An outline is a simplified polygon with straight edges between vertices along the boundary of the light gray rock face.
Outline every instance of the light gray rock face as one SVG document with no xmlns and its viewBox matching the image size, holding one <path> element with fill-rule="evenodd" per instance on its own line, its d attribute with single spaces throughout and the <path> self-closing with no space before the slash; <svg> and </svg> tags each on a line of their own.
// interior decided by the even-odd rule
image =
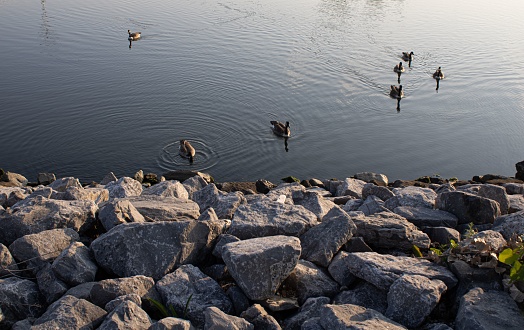
<svg viewBox="0 0 524 330">
<path fill-rule="evenodd" d="M 69 289 L 65 294 L 66 295 L 70 295 L 80 299 L 91 300 L 90 295 L 90 294 L 92 287 L 98 282 L 87 282 L 74 287 Z"/>
<path fill-rule="evenodd" d="M 187 179 L 182 183 L 184 187 L 188 193 L 188 198 L 192 200 L 193 193 L 202 189 L 209 184 L 200 176 L 196 175 Z"/>
<path fill-rule="evenodd" d="M 83 200 L 92 201 L 96 204 L 99 204 L 108 200 L 109 200 L 109 193 L 107 189 L 101 188 L 88 188 L 68 187 L 61 197 L 56 199 L 71 200 Z"/>
<path fill-rule="evenodd" d="M 394 193 L 394 197 L 390 198 L 386 201 L 385 205 L 388 209 L 393 210 L 399 206 L 422 207 L 433 209 L 435 204 L 435 200 L 437 195 L 432 189 L 412 186 L 410 186 L 403 188 L 394 188 L 392 192 Z"/>
<path fill-rule="evenodd" d="M 11 207 L 20 201 L 24 200 L 27 196 L 26 194 L 19 190 L 15 190 L 9 194 L 5 203 L 3 204 L 7 207 Z"/>
<path fill-rule="evenodd" d="M 96 329 L 102 322 L 107 313 L 101 308 L 93 304 L 86 300 L 77 298 L 72 296 L 65 296 L 51 305 L 50 305 L 46 312 L 34 322 L 32 329 L 38 330 L 51 329 Z"/>
<path fill-rule="evenodd" d="M 480 288 L 474 288 L 461 298 L 460 305 L 455 322 L 455 329 L 460 330 L 466 330 L 511 329 L 524 329 L 524 317 L 516 304 L 507 293 L 500 291 L 485 291 Z"/>
<path fill-rule="evenodd" d="M 4 174 L 0 176 L 0 186 L 13 187 L 22 187 L 27 186 L 28 181 L 23 175 L 11 172 L 7 171 L 9 172 L 2 173 Z"/>
<path fill-rule="evenodd" d="M 401 206 L 394 209 L 394 213 L 395 213 L 405 218 L 410 222 L 419 227 L 444 227 L 455 228 L 458 223 L 458 218 L 454 214 L 444 211 L 435 209 L 431 209 L 423 207 L 417 207 Z"/>
<path fill-rule="evenodd" d="M 199 218 L 196 220 L 219 220 L 218 216 L 214 210 L 214 209 L 210 207 L 200 214 Z"/>
<path fill-rule="evenodd" d="M 297 204 L 302 206 L 316 215 L 318 220 L 321 221 L 324 216 L 337 205 L 330 200 L 325 199 L 317 193 L 313 192 L 306 192 L 303 199 L 298 202 Z"/>
<path fill-rule="evenodd" d="M 520 195 L 524 194 L 524 184 L 520 183 L 506 183 L 502 185 L 505 189 L 507 194 L 512 195 Z"/>
<path fill-rule="evenodd" d="M 110 198 L 123 198 L 135 196 L 139 196 L 142 192 L 143 188 L 140 182 L 133 179 L 129 177 L 122 177 L 116 181 L 112 181 L 106 184 L 105 187 L 109 192 Z"/>
<path fill-rule="evenodd" d="M 202 189 L 193 193 L 193 199 L 200 207 L 201 212 L 205 211 L 207 208 L 212 207 L 220 219 L 231 219 L 237 208 L 241 205 L 246 204 L 246 200 L 241 192 L 237 192 L 225 193 L 221 191 L 213 184 L 209 184 Z"/>
<path fill-rule="evenodd" d="M 271 297 L 276 291 L 282 282 L 293 270 L 297 264 L 301 251 L 300 240 L 296 237 L 280 236 L 256 238 L 227 244 L 222 248 L 222 257 L 231 275 L 235 280 L 238 285 L 251 300 L 262 300 Z"/>
<path fill-rule="evenodd" d="M 313 298 L 308 298 L 301 307 L 297 313 L 283 321 L 283 328 L 289 330 L 301 330 L 303 323 L 310 319 L 314 318 L 318 318 L 320 315 L 320 306 L 331 303 L 330 298 L 326 297 L 315 297 Z"/>
<path fill-rule="evenodd" d="M 433 263 L 427 260 L 423 259 L 408 257 L 397 257 L 390 255 L 384 255 L 373 252 L 358 252 L 354 253 L 347 253 L 346 257 L 341 259 L 346 265 L 348 271 L 354 275 L 369 282 L 379 288 L 387 291 L 393 282 L 405 274 L 412 275 L 420 275 L 425 276 L 431 279 L 438 279 L 444 282 L 448 288 L 454 287 L 457 283 L 456 277 L 446 268 Z M 346 254 L 346 252 L 341 251 L 340 254 Z"/>
<path fill-rule="evenodd" d="M 388 307 L 385 315 L 395 321 L 400 323 L 409 328 L 415 328 L 423 324 L 426 318 L 434 309 L 440 300 L 442 294 L 446 291 L 447 288 L 443 281 L 437 279 L 432 280 L 420 275 L 403 275 L 392 284 L 388 293 Z"/>
<path fill-rule="evenodd" d="M 285 204 L 294 204 L 299 202 L 304 199 L 306 192 L 305 187 L 295 181 L 294 183 L 283 183 L 279 185 L 268 193 L 266 195 L 271 201 L 275 201 L 282 195 L 286 195 Z"/>
<path fill-rule="evenodd" d="M 97 282 L 92 286 L 90 293 L 91 301 L 98 306 L 104 307 L 111 301 L 120 296 L 131 294 L 138 294 L 143 301 L 151 298 L 157 300 L 161 299 L 155 287 L 155 283 L 153 279 L 149 277 L 139 275 L 125 278 L 108 279 Z"/>
<path fill-rule="evenodd" d="M 224 221 L 185 221 L 179 222 L 129 223 L 115 227 L 92 242 L 91 247 L 98 264 L 106 270 L 123 277 L 138 275 L 145 275 L 158 279 L 170 272 L 178 265 L 198 262 L 204 259 L 211 253 L 212 245 L 218 235 L 222 233 Z"/>
<path fill-rule="evenodd" d="M 388 183 L 388 179 L 386 175 L 370 172 L 359 172 L 361 173 L 357 173 L 354 175 L 355 179 L 361 180 L 369 183 L 372 182 L 376 182 L 378 186 L 379 185 L 382 186 L 387 187 Z"/>
<path fill-rule="evenodd" d="M 105 310 L 109 313 L 111 312 L 121 304 L 126 301 L 131 301 L 140 306 L 142 305 L 142 301 L 140 296 L 139 295 L 135 293 L 119 296 L 114 299 L 110 301 L 104 306 L 104 310 Z"/>
<path fill-rule="evenodd" d="M 509 203 L 509 209 L 508 213 L 514 213 L 522 211 L 524 211 L 524 196 L 522 195 L 508 195 Z"/>
<path fill-rule="evenodd" d="M 23 236 L 12 243 L 9 248 L 14 258 L 20 262 L 26 262 L 26 267 L 35 274 L 48 263 L 53 261 L 65 249 L 73 242 L 79 239 L 79 235 L 72 229 L 67 228 L 65 229 L 59 229 L 47 230 L 34 234 Z"/>
<path fill-rule="evenodd" d="M 489 248 L 492 251 L 498 254 L 505 248 L 507 247 L 507 243 L 502 234 L 496 231 L 490 230 L 486 230 L 477 233 L 470 238 L 473 240 L 478 239 L 482 239 Z M 458 244 L 464 247 L 472 241 L 469 240 L 464 240 Z"/>
<path fill-rule="evenodd" d="M 508 214 L 509 206 L 509 199 L 505 189 L 503 187 L 491 184 L 482 184 L 478 192 L 479 196 L 487 198 L 494 200 L 499 203 L 500 210 L 502 215 Z"/>
<path fill-rule="evenodd" d="M 19 269 L 17 264 L 13 257 L 12 256 L 9 250 L 5 245 L 1 244 L 0 245 L 0 278 L 3 278 L 11 276 Z"/>
<path fill-rule="evenodd" d="M 170 180 L 168 181 L 164 181 L 154 185 L 142 191 L 142 195 L 152 195 L 164 197 L 174 197 L 184 199 L 188 199 L 189 195 L 186 189 L 183 184 L 178 181 L 174 180 Z"/>
<path fill-rule="evenodd" d="M 229 315 L 225 313 L 219 309 L 215 307 L 209 307 L 205 309 L 204 314 L 205 319 L 204 330 L 220 330 L 224 329 L 231 330 L 254 330 L 254 325 L 245 320 L 245 319 Z"/>
<path fill-rule="evenodd" d="M 360 199 L 362 199 L 362 192 L 363 188 L 366 183 L 366 182 L 361 180 L 350 178 L 346 178 L 337 188 L 335 196 L 349 196 L 347 195 Z"/>
<path fill-rule="evenodd" d="M 116 199 L 104 204 L 100 206 L 100 211 L 98 215 L 99 218 L 106 231 L 108 231 L 114 227 L 121 224 L 131 222 L 136 222 L 141 223 L 146 222 L 144 218 L 133 205 L 128 199 Z"/>
<path fill-rule="evenodd" d="M 195 328 L 191 325 L 190 321 L 178 318 L 172 317 L 166 317 L 152 324 L 149 330 L 195 330 Z"/>
<path fill-rule="evenodd" d="M 30 234 L 38 233 L 45 230 L 49 230 L 59 228 L 70 228 L 81 234 L 92 227 L 96 221 L 95 215 L 98 210 L 98 206 L 93 201 L 71 201 L 51 200 L 38 196 L 31 199 L 26 199 L 18 203 L 11 208 L 11 212 L 7 212 L 2 215 L 0 219 L 0 243 L 8 245 L 18 238 Z"/>
<path fill-rule="evenodd" d="M 298 299 L 299 304 L 304 303 L 308 298 L 325 296 L 323 297 L 334 297 L 339 290 L 339 284 L 332 279 L 331 279 L 327 273 L 314 264 L 305 260 L 299 260 L 298 263 L 292 273 L 285 279 L 284 284 L 289 290 L 294 291 Z"/>
<path fill-rule="evenodd" d="M 55 191 L 60 192 L 65 192 L 68 188 L 73 187 L 79 188 L 79 189 L 83 188 L 78 179 L 77 179 L 73 177 L 63 177 L 65 178 L 60 178 L 54 181 L 47 186 Z"/>
<path fill-rule="evenodd" d="M 128 199 L 139 212 L 148 221 L 182 221 L 198 219 L 200 215 L 199 206 L 195 202 L 185 199 L 173 197 L 161 197 L 153 195 L 143 195 L 145 196 L 133 197 Z"/>
<path fill-rule="evenodd" d="M 222 259 L 222 249 L 226 244 L 240 241 L 240 239 L 232 235 L 226 234 L 221 234 L 218 238 L 218 240 L 212 252 L 215 257 Z"/>
<path fill-rule="evenodd" d="M 378 186 L 372 183 L 367 183 L 363 186 L 362 193 L 362 199 L 367 199 L 367 197 L 371 196 L 375 196 L 379 198 L 384 201 L 386 201 L 390 198 L 394 196 L 395 196 L 393 192 L 386 187 L 384 186 Z"/>
<path fill-rule="evenodd" d="M 372 309 L 367 309 L 363 307 L 349 304 L 341 305 L 332 305 L 329 304 L 321 306 L 320 310 L 320 324 L 325 329 L 341 330 L 344 329 L 382 329 L 395 330 L 406 329 L 405 327 L 387 318 L 380 313 Z"/>
<path fill-rule="evenodd" d="M 334 206 L 323 218 L 321 223 L 313 227 L 300 237 L 302 249 L 302 258 L 324 267 L 328 266 L 334 256 L 338 251 L 353 235 L 357 229 L 355 225 L 347 213 L 337 206 Z"/>
<path fill-rule="evenodd" d="M 14 204 L 9 205 L 8 207 L 7 202 L 10 196 L 14 194 L 17 195 L 21 195 L 26 196 L 26 195 L 31 193 L 29 189 L 28 188 L 20 187 L 5 187 L 1 185 L 0 186 L 0 206 L 8 208 Z"/>
<path fill-rule="evenodd" d="M 183 315 L 187 304 L 187 318 L 197 327 L 202 327 L 205 323 L 204 311 L 209 307 L 216 307 L 228 315 L 232 309 L 232 303 L 216 281 L 207 276 L 196 267 L 192 265 L 183 265 L 172 273 L 168 274 L 156 283 L 156 287 L 161 296 L 165 306 L 172 305 L 175 310 L 179 315 Z M 188 304 L 186 303 L 191 299 Z"/>
<path fill-rule="evenodd" d="M 467 224 L 471 222 L 478 224 L 493 223 L 496 217 L 501 216 L 499 204 L 493 200 L 468 193 L 459 191 L 440 193 L 436 200 L 436 208 L 452 213 L 458 218 L 458 224 Z"/>
<path fill-rule="evenodd" d="M 38 318 L 45 310 L 46 306 L 44 297 L 41 294 L 37 284 L 31 281 L 14 277 L 4 279 L 0 279 L 0 304 L 2 313 L 4 317 L 1 326 L 7 328 L 11 326 L 16 322 L 28 318 Z"/>
<path fill-rule="evenodd" d="M 110 313 L 106 317 L 98 329 L 101 330 L 115 330 L 120 329 L 147 330 L 152 325 L 152 321 L 146 312 L 142 308 L 132 301 L 127 300 L 123 302 L 119 305 Z"/>
<path fill-rule="evenodd" d="M 50 264 L 46 264 L 36 275 L 37 283 L 41 293 L 45 298 L 47 304 L 50 304 L 62 297 L 68 290 L 69 286 L 65 283 L 56 277 L 55 273 L 53 272 Z"/>
<path fill-rule="evenodd" d="M 389 212 L 389 211 L 384 205 L 386 204 L 381 199 L 376 196 L 371 195 L 367 197 L 359 207 L 357 210 L 362 212 L 366 215 L 371 215 L 376 213 L 385 212 Z"/>
<path fill-rule="evenodd" d="M 80 242 L 73 242 L 67 249 L 63 250 L 59 256 L 53 261 L 52 268 L 58 278 L 71 286 L 75 286 L 87 282 L 95 281 L 95 277 L 98 267 L 91 256 L 90 249 Z"/>
<path fill-rule="evenodd" d="M 370 308 L 375 310 L 383 314 L 386 312 L 388 305 L 387 296 L 388 298 L 388 292 L 377 287 L 365 281 L 362 281 L 353 288 L 352 290 L 342 291 L 335 297 L 333 303 L 337 305 L 349 304 L 358 305 L 369 309 Z"/>
<path fill-rule="evenodd" d="M 505 239 L 509 239 L 514 234 L 519 236 L 524 235 L 524 211 L 519 212 L 507 215 L 500 216 L 496 218 L 493 224 L 493 230 L 501 233 Z"/>
<path fill-rule="evenodd" d="M 420 248 L 429 248 L 430 242 L 429 237 L 415 226 L 404 218 L 391 212 L 383 212 L 368 216 L 351 217 L 357 228 L 356 236 L 364 237 L 365 242 L 373 248 L 380 249 L 399 249 L 410 250 L 414 244 Z"/>
<path fill-rule="evenodd" d="M 259 237 L 280 235 L 295 236 L 299 236 L 311 227 L 317 224 L 317 217 L 311 212 L 305 209 L 304 207 L 274 202 L 257 202 L 253 204 L 242 205 L 238 208 L 233 217 L 228 233 L 242 239 L 246 239 Z"/>
<path fill-rule="evenodd" d="M 272 330 L 281 330 L 280 326 L 276 319 L 267 313 L 265 309 L 259 304 L 254 304 L 249 308 L 241 314 L 241 317 L 245 319 L 249 322 L 254 325 L 255 329 Z"/>
</svg>

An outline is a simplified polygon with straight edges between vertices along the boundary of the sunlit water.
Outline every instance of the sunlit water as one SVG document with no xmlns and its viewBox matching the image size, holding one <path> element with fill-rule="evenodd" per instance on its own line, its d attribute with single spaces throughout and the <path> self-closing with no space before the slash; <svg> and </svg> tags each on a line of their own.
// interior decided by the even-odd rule
<svg viewBox="0 0 524 330">
<path fill-rule="evenodd" d="M 345 178 L 363 170 L 384 173 L 392 180 L 436 174 L 463 179 L 489 173 L 514 175 L 515 163 L 524 159 L 524 37 L 524 1 L 388 0 L 220 0 L 144 0 L 140 1 L 0 0 L 0 168 L 23 174 L 34 181 L 38 172 L 52 172 L 60 176 L 75 176 L 84 181 L 99 181 L 111 170 L 118 176 L 132 175 L 139 169 L 160 174 L 168 170 L 191 169 L 209 172 L 219 181 L 269 179 L 274 181 L 290 174 L 300 178 Z M 397 101 L 389 97 L 390 85 L 399 83 L 393 69 L 404 50 L 416 53 L 409 69 L 400 77 L 405 93 L 397 111 Z M 198 151 L 193 165 L 178 155 L 178 140 L 189 139 Z M 287 141 L 271 133 L 269 120 L 290 121 L 292 136 Z M 129 45 L 126 30 L 142 31 L 142 39 Z M 432 74 L 439 65 L 447 77 L 437 86 Z"/>
</svg>

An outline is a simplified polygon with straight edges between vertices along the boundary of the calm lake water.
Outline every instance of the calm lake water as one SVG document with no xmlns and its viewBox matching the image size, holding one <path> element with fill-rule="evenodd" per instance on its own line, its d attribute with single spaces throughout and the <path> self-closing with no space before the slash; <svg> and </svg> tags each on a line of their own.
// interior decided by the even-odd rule
<svg viewBox="0 0 524 330">
<path fill-rule="evenodd" d="M 450 0 L 218 0 L 112 0 L 0 0 L 0 168 L 23 174 L 33 182 L 39 172 L 54 172 L 58 177 L 74 176 L 84 181 L 99 181 L 111 170 L 118 176 L 132 176 L 138 169 L 159 174 L 176 169 L 191 169 L 209 172 L 219 181 L 268 179 L 278 182 L 281 177 L 292 175 L 301 178 L 345 178 L 363 170 L 384 173 L 392 180 L 438 174 L 463 179 L 490 173 L 514 176 L 514 164 L 524 159 L 524 19 L 524 1 Z M 398 84 L 393 67 L 401 61 L 400 54 L 412 50 L 416 57 L 400 79 L 406 93 L 397 111 L 397 101 L 389 97 L 390 84 Z M 189 139 L 198 151 L 193 165 L 178 155 L 178 140 Z M 292 136 L 287 141 L 271 133 L 269 120 L 290 121 Z M 432 74 L 440 65 L 446 76 L 437 89 Z M 142 39 L 128 45 L 127 30 L 142 31 Z"/>
</svg>

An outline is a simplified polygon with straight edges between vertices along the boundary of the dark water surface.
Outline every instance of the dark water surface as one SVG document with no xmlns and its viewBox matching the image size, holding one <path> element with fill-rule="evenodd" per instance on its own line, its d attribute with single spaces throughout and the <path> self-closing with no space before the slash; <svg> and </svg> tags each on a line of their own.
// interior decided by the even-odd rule
<svg viewBox="0 0 524 330">
<path fill-rule="evenodd" d="M 226 0 L 222 1 L 200 0 L 89 0 L 0 0 L 0 167 L 36 179 L 37 172 L 53 172 L 60 176 L 74 176 L 86 181 L 99 181 L 111 170 L 118 176 L 132 175 L 139 169 L 160 174 L 172 169 L 192 169 L 210 172 L 218 181 L 267 179 L 274 180 L 290 175 L 302 178 L 343 178 L 362 171 L 384 172 L 391 180 L 437 174 L 464 179 L 488 173 L 514 175 L 514 164 L 524 159 L 524 19 L 524 1 L 378 0 Z M 400 61 L 400 53 L 413 50 L 416 57 L 401 78 L 406 97 L 399 104 L 389 97 L 389 86 L 398 82 L 392 67 Z M 198 151 L 193 165 L 178 156 L 178 139 L 189 139 Z M 269 120 L 290 121 L 292 136 L 287 142 L 271 133 Z M 129 48 L 127 30 L 142 31 L 143 37 Z M 446 75 L 438 90 L 431 74 L 440 66 Z"/>
</svg>

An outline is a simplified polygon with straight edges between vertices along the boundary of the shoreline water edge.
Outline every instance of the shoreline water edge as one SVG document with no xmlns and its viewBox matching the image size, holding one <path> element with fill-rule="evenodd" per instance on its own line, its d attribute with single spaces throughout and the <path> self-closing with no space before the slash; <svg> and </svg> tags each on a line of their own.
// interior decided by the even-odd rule
<svg viewBox="0 0 524 330">
<path fill-rule="evenodd" d="M 17 173 L 0 170 L 0 329 L 90 328 L 95 329 L 348 329 L 524 329 L 524 172 L 523 161 L 516 164 L 515 177 L 487 174 L 467 180 L 444 179 L 437 176 L 390 182 L 385 174 L 364 172 L 342 179 L 298 179 L 290 176 L 277 183 L 261 179 L 250 182 L 215 182 L 209 174 L 190 171 L 171 171 L 160 176 L 139 170 L 131 177 L 117 177 L 109 172 L 100 182 L 82 183 L 75 177 L 58 178 L 52 173 L 40 173 L 34 183 Z"/>
</svg>

